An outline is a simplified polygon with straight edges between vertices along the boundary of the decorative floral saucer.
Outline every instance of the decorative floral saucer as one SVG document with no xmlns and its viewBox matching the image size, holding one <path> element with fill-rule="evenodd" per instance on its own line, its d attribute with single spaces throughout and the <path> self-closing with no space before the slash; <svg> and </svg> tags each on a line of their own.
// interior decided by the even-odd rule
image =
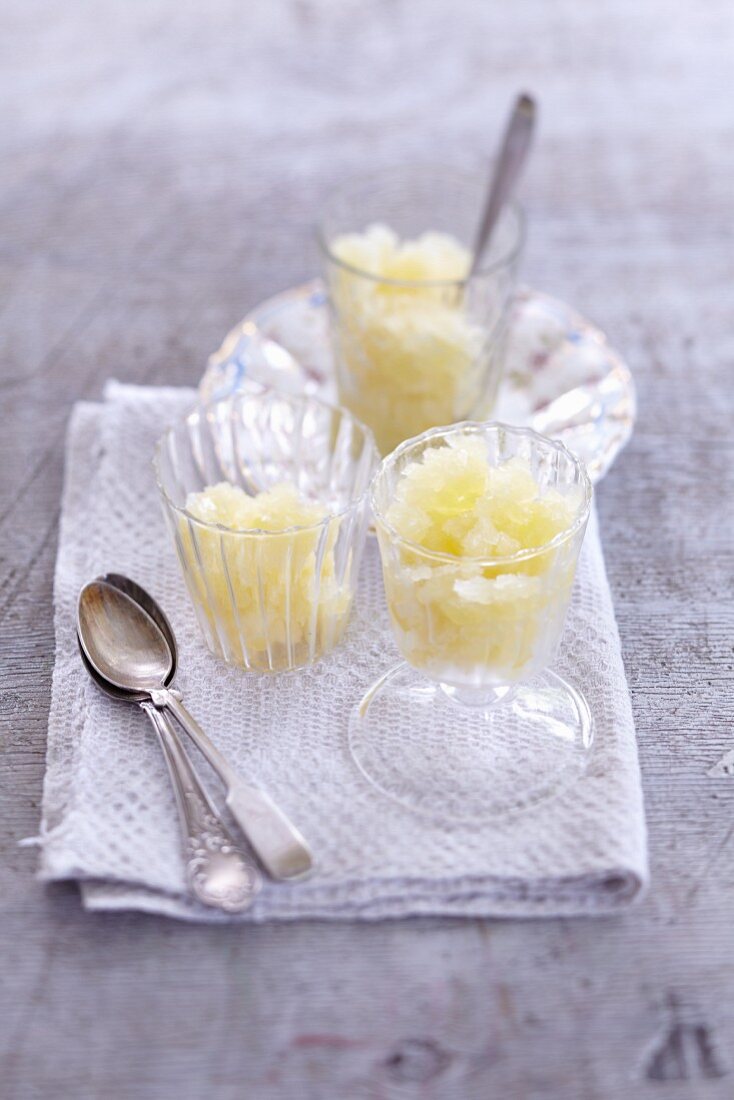
<svg viewBox="0 0 734 1100">
<path fill-rule="evenodd" d="M 602 478 L 631 435 L 636 415 L 635 387 L 629 370 L 602 332 L 561 301 L 526 287 L 518 292 L 513 303 L 504 380 L 492 418 L 514 424 L 525 425 L 559 439 L 584 460 L 594 482 Z M 265 300 L 228 334 L 219 350 L 211 356 L 199 390 L 203 403 L 225 397 L 253 382 L 335 400 L 332 357 L 328 328 L 328 309 L 323 282 L 314 280 Z"/>
</svg>

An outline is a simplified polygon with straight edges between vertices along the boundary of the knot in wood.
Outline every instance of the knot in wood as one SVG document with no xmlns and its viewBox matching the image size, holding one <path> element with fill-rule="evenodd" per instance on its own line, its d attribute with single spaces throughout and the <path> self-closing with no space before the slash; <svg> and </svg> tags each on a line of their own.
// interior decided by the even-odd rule
<svg viewBox="0 0 734 1100">
<path fill-rule="evenodd" d="M 400 1042 L 388 1056 L 384 1064 L 388 1074 L 394 1081 L 424 1083 L 438 1076 L 445 1071 L 451 1060 L 451 1055 L 433 1040 L 407 1039 Z"/>
</svg>

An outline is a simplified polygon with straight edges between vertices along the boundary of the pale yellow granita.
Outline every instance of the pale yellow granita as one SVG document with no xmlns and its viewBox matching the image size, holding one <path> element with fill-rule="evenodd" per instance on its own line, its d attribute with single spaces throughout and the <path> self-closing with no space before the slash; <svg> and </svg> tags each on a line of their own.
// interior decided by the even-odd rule
<svg viewBox="0 0 734 1100">
<path fill-rule="evenodd" d="M 322 504 L 304 499 L 291 483 L 281 483 L 250 497 L 241 487 L 223 482 L 187 496 L 185 509 L 203 524 L 179 519 L 182 555 L 186 563 L 185 573 L 196 605 L 204 615 L 215 647 L 226 659 L 258 671 L 278 671 L 299 666 L 318 658 L 338 641 L 346 625 L 352 598 L 347 582 L 340 584 L 335 575 L 334 546 L 338 532 L 338 518 L 325 523 L 329 513 Z"/>
<path fill-rule="evenodd" d="M 569 600 L 579 543 L 573 537 L 548 548 L 548 543 L 571 528 L 583 505 L 583 494 L 577 485 L 563 491 L 540 487 L 527 460 L 516 457 L 499 464 L 490 463 L 486 442 L 476 435 L 456 436 L 428 449 L 401 470 L 391 502 L 378 526 L 388 604 L 401 651 L 411 664 L 450 684 L 501 685 L 524 679 L 543 668 L 552 655 Z"/>
<path fill-rule="evenodd" d="M 467 418 L 484 394 L 486 329 L 469 316 L 462 287 L 457 282 L 469 273 L 470 252 L 451 235 L 429 231 L 414 240 L 401 241 L 390 228 L 375 223 L 364 232 L 340 235 L 331 242 L 331 252 L 345 266 L 331 265 L 330 290 L 340 401 L 373 430 L 382 454 L 388 453 L 399 443 L 431 427 Z"/>
</svg>

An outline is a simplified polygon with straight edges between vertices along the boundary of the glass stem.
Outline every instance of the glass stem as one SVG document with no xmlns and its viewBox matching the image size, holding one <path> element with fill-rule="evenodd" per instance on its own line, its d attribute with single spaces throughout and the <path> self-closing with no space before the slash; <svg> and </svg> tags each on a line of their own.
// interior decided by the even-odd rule
<svg viewBox="0 0 734 1100">
<path fill-rule="evenodd" d="M 510 700 L 514 696 L 517 685 L 502 685 L 489 688 L 483 687 L 458 686 L 442 683 L 440 685 L 443 692 L 453 701 L 463 707 L 486 709 L 499 706 Z"/>
</svg>

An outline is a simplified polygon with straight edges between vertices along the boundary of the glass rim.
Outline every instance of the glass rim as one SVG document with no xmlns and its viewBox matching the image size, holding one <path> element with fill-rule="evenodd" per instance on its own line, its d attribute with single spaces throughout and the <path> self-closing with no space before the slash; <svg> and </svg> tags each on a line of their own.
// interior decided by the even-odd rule
<svg viewBox="0 0 734 1100">
<path fill-rule="evenodd" d="M 370 505 L 375 523 L 380 525 L 392 539 L 413 551 L 430 559 L 444 563 L 480 565 L 489 567 L 510 564 L 531 559 L 558 547 L 571 538 L 584 526 L 588 519 L 593 498 L 593 487 L 584 462 L 560 441 L 544 435 L 530 428 L 493 421 L 463 421 L 453 425 L 433 428 L 405 441 L 383 459 L 371 482 L 370 491 Z M 584 493 L 583 505 L 569 525 L 547 542 L 538 547 L 523 548 L 511 554 L 499 555 L 458 555 L 443 551 L 432 550 L 399 533 L 386 519 L 383 510 L 378 507 L 375 499 L 378 484 L 390 468 L 409 450 L 430 439 L 457 434 L 478 434 L 488 428 L 499 429 L 512 435 L 533 438 L 540 441 L 568 458 L 579 472 Z"/>
<path fill-rule="evenodd" d="M 451 279 L 404 279 L 381 276 L 343 260 L 334 253 L 326 233 L 323 216 L 315 223 L 314 232 L 319 249 L 325 259 L 349 273 L 383 285 L 414 289 L 419 288 L 462 288 L 474 281 L 511 265 L 521 253 L 526 237 L 526 218 L 524 209 L 520 203 L 514 200 L 505 204 L 503 209 L 510 211 L 516 221 L 517 228 L 516 237 L 505 253 L 489 264 L 484 264 L 473 274 Z M 387 168 L 382 171 L 352 176 L 331 191 L 324 205 L 326 207 L 338 197 L 349 192 L 355 183 L 377 178 L 391 169 Z M 435 175 L 437 171 L 465 181 L 480 179 L 477 173 L 447 168 L 433 164 L 412 165 L 413 170 L 421 169 Z M 404 166 L 393 166 L 393 171 L 406 170 Z"/>
<path fill-rule="evenodd" d="M 307 394 L 290 394 L 270 388 L 262 393 L 237 393 L 202 404 L 198 404 L 186 415 L 178 419 L 166 429 L 155 445 L 153 460 L 156 483 L 160 496 L 165 505 L 189 523 L 222 534 L 239 535 L 257 538 L 274 538 L 308 532 L 314 532 L 328 525 L 332 520 L 339 519 L 358 509 L 369 496 L 372 481 L 371 477 L 361 493 L 342 508 L 329 512 L 321 519 L 309 524 L 292 525 L 275 531 L 257 527 L 247 528 L 235 528 L 197 517 L 183 505 L 176 504 L 162 482 L 161 463 L 164 447 L 176 431 L 182 429 L 194 419 L 207 415 L 216 407 L 249 401 L 280 400 L 287 404 L 313 405 L 332 412 L 337 412 L 359 427 L 365 438 L 365 444 L 371 448 L 374 460 L 381 458 L 372 430 L 343 406 L 326 402 Z"/>
</svg>

